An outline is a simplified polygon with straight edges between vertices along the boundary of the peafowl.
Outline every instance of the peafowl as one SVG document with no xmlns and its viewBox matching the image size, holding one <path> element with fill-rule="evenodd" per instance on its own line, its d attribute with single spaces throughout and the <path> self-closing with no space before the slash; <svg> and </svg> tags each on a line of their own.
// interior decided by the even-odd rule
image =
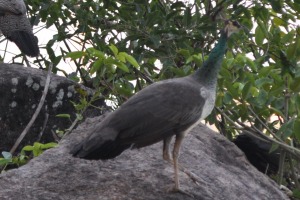
<svg viewBox="0 0 300 200">
<path fill-rule="evenodd" d="M 4 36 L 8 39 L 16 44 L 23 54 L 34 57 L 39 55 L 38 40 L 36 36 L 34 36 L 30 22 L 26 16 L 26 8 L 25 4 L 23 0 L 0 0 L 0 29 Z"/>
<path fill-rule="evenodd" d="M 216 93 L 217 77 L 226 49 L 227 40 L 232 33 L 236 32 L 240 29 L 240 25 L 234 21 L 225 21 L 225 27 L 221 33 L 220 39 L 201 68 L 197 69 L 194 74 L 181 78 L 170 79 L 157 82 L 143 89 L 129 99 L 117 109 L 106 117 L 93 128 L 88 137 L 79 143 L 73 146 L 70 152 L 73 156 L 86 159 L 109 159 L 114 158 L 119 155 L 125 150 L 129 148 L 141 148 L 158 142 L 163 140 L 163 159 L 173 162 L 175 175 L 175 184 L 174 191 L 180 191 L 178 172 L 178 157 L 182 141 L 186 134 L 196 125 L 210 114 L 214 106 Z M 170 140 L 175 135 L 175 141 L 172 155 L 172 159 L 169 152 Z"/>
<path fill-rule="evenodd" d="M 260 171 L 270 176 L 271 175 L 276 175 L 278 171 L 279 167 L 280 152 L 281 151 L 277 150 L 271 152 L 272 144 L 271 142 L 258 139 L 255 137 L 251 135 L 246 133 L 243 133 L 239 135 L 233 140 L 233 143 L 239 147 L 245 154 L 250 163 Z"/>
</svg>

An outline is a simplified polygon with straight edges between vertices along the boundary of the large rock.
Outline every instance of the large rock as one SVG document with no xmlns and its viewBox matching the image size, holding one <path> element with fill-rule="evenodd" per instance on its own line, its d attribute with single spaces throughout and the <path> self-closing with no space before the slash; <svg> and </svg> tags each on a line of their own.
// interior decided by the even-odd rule
<svg viewBox="0 0 300 200">
<path fill-rule="evenodd" d="M 0 199 L 9 199 L 16 200 L 20 199 L 41 200 L 55 199 L 68 200 L 145 199 L 154 199 L 158 200 L 169 199 L 176 199 L 231 200 L 280 200 L 289 199 L 279 189 L 275 183 L 248 163 L 244 155 L 236 146 L 221 135 L 210 130 L 203 125 L 196 126 L 184 140 L 179 161 L 185 172 L 181 171 L 179 175 L 182 189 L 192 195 L 193 198 L 184 194 L 167 192 L 168 188 L 172 187 L 174 183 L 173 178 L 174 174 L 172 165 L 162 160 L 162 144 L 160 143 L 137 150 L 127 150 L 115 159 L 104 161 L 91 161 L 74 158 L 69 154 L 69 147 L 80 141 L 93 126 L 98 123 L 101 117 L 88 119 L 83 123 L 68 137 L 60 143 L 59 147 L 48 150 L 22 167 L 12 170 L 0 175 Z"/>
<path fill-rule="evenodd" d="M 45 81 L 46 83 L 47 72 L 38 69 L 25 67 L 21 65 L 11 64 L 0 64 L 0 148 L 0 152 L 10 150 L 15 142 L 30 120 L 38 105 L 44 89 Z M 93 90 L 85 87 L 66 78 L 52 74 L 51 77 L 51 81 L 46 99 L 41 111 L 36 120 L 21 144 L 19 149 L 26 144 L 32 144 L 38 140 L 40 133 L 43 133 L 41 140 L 41 142 L 47 142 L 54 141 L 52 133 L 58 130 L 64 130 L 70 127 L 72 122 L 66 118 L 59 118 L 55 116 L 58 114 L 70 114 L 73 121 L 75 119 L 76 111 L 72 103 L 73 102 L 78 103 L 82 97 L 80 95 L 79 89 L 86 92 L 88 98 L 93 95 Z M 101 114 L 101 110 L 91 109 L 88 116 L 91 117 Z M 93 104 L 100 107 L 104 105 L 104 100 L 102 98 Z M 41 131 L 46 123 L 45 130 Z"/>
</svg>

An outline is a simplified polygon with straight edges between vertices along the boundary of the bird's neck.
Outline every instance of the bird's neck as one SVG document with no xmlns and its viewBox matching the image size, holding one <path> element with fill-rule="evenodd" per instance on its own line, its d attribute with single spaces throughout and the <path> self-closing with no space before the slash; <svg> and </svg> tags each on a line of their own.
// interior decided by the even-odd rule
<svg viewBox="0 0 300 200">
<path fill-rule="evenodd" d="M 227 38 L 226 34 L 222 31 L 221 36 L 218 42 L 209 55 L 208 59 L 204 62 L 203 66 L 196 71 L 194 75 L 202 84 L 213 89 L 215 89 L 217 81 L 217 77 L 221 66 L 224 55 L 226 51 L 227 45 Z"/>
</svg>

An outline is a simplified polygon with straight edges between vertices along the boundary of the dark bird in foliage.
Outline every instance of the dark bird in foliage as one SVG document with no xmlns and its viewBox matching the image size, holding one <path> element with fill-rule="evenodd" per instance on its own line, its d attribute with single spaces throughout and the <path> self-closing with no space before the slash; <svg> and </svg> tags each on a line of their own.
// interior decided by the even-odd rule
<svg viewBox="0 0 300 200">
<path fill-rule="evenodd" d="M 16 44 L 23 54 L 34 57 L 39 55 L 38 40 L 36 36 L 34 36 L 30 22 L 26 16 L 26 8 L 25 4 L 23 0 L 0 0 L 0 29 L 4 36 L 8 39 Z"/>
<path fill-rule="evenodd" d="M 115 111 L 111 113 L 93 129 L 88 137 L 75 146 L 74 146 L 70 153 L 77 157 L 87 159 L 109 159 L 114 158 L 122 153 L 125 149 L 132 148 L 141 148 L 158 142 L 163 140 L 163 158 L 173 162 L 175 174 L 175 191 L 180 191 L 178 173 L 178 157 L 182 141 L 186 134 L 196 125 L 210 114 L 214 106 L 216 93 L 217 77 L 226 49 L 227 40 L 231 34 L 238 31 L 241 25 L 234 21 L 226 21 L 225 28 L 221 31 L 221 36 L 217 44 L 210 54 L 208 59 L 204 63 L 194 74 L 181 78 L 170 79 L 157 82 L 143 89 L 133 96 Z M 175 141 L 171 159 L 169 151 L 170 140 L 175 135 Z"/>
<path fill-rule="evenodd" d="M 248 134 L 244 133 L 242 134 L 237 136 L 233 141 L 233 143 L 237 145 L 245 154 L 250 163 L 260 171 L 263 173 L 270 175 L 276 175 L 279 168 L 279 164 L 280 154 L 278 150 L 274 151 L 270 153 L 271 147 L 272 147 L 272 143 L 268 141 L 263 141 Z"/>
</svg>

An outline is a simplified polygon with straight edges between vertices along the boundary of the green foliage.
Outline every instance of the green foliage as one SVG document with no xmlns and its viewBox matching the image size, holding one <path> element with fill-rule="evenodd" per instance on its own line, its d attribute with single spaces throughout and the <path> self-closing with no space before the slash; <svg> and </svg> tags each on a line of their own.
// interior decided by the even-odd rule
<svg viewBox="0 0 300 200">
<path fill-rule="evenodd" d="M 36 157 L 43 153 L 43 151 L 57 146 L 58 144 L 53 142 L 44 144 L 37 142 L 36 142 L 31 146 L 32 145 L 28 145 L 24 147 L 23 147 L 22 151 L 25 152 L 32 152 L 33 156 Z"/>
<path fill-rule="evenodd" d="M 23 147 L 19 155 L 17 156 L 12 156 L 12 153 L 3 151 L 2 154 L 3 157 L 0 157 L 0 168 L 2 169 L 2 173 L 6 168 L 6 167 L 10 165 L 15 166 L 20 166 L 25 164 L 29 161 L 30 155 L 31 154 L 34 156 L 32 157 L 36 157 L 43 153 L 45 150 L 58 146 L 58 144 L 53 142 L 44 144 L 37 142 L 35 142 L 32 146 L 30 145 Z"/>
</svg>

